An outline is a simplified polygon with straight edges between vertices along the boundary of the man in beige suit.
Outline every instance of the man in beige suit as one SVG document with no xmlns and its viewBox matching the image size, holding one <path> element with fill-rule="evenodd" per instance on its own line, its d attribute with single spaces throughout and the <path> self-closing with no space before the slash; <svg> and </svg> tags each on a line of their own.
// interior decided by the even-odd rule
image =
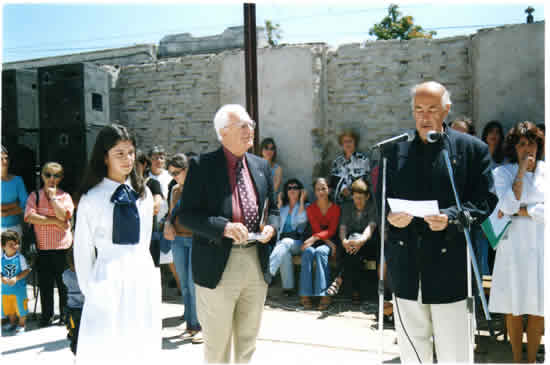
<svg viewBox="0 0 550 365">
<path fill-rule="evenodd" d="M 205 361 L 211 363 L 228 363 L 231 359 L 231 341 L 234 349 L 234 361 L 238 363 L 249 362 L 255 350 L 270 275 L 268 270 L 269 256 L 269 243 L 276 231 L 274 225 L 260 222 L 262 216 L 269 215 L 269 222 L 278 222 L 278 212 L 275 202 L 268 199 L 273 191 L 270 169 L 267 161 L 245 151 L 252 148 L 255 124 L 242 106 L 231 104 L 221 107 L 214 118 L 215 130 L 223 146 L 216 151 L 204 154 L 190 160 L 188 176 L 184 185 L 179 207 L 174 216 L 193 232 L 192 271 L 196 286 L 197 308 L 199 320 L 202 325 L 205 347 Z"/>
</svg>

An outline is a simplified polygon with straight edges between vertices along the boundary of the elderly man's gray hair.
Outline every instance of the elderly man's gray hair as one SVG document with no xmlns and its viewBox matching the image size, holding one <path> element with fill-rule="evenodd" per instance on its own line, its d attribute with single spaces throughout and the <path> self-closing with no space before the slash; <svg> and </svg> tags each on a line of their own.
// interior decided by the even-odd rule
<svg viewBox="0 0 550 365">
<path fill-rule="evenodd" d="M 414 102 L 417 91 L 420 86 L 428 86 L 436 88 L 441 88 L 445 91 L 444 92 L 441 98 L 441 103 L 443 108 L 444 108 L 448 105 L 452 105 L 451 99 L 450 96 L 450 92 L 441 84 L 437 82 L 433 81 L 428 81 L 430 82 L 426 82 L 415 85 L 411 90 L 410 95 L 411 93 L 411 106 L 414 112 Z"/>
<path fill-rule="evenodd" d="M 214 119 L 214 125 L 219 142 L 221 138 L 220 130 L 228 125 L 231 119 L 231 114 L 233 114 L 241 120 L 249 120 L 251 119 L 244 107 L 238 104 L 226 104 L 219 109 L 216 113 Z"/>
</svg>

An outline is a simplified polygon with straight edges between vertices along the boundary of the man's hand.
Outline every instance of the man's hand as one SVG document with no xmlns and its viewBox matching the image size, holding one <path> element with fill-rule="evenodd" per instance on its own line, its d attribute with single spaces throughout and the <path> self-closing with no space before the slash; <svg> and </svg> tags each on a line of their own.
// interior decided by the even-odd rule
<svg viewBox="0 0 550 365">
<path fill-rule="evenodd" d="M 425 216 L 424 219 L 428 224 L 430 229 L 433 231 L 441 231 L 448 227 L 448 216 L 445 214 L 437 214 L 439 215 L 435 215 Z"/>
<path fill-rule="evenodd" d="M 244 224 L 240 223 L 233 223 L 231 222 L 226 224 L 224 231 L 224 237 L 230 238 L 234 240 L 233 244 L 241 244 L 245 242 L 248 238 L 248 230 Z"/>
<path fill-rule="evenodd" d="M 175 239 L 176 233 L 175 228 L 167 219 L 165 222 L 163 234 L 164 234 L 164 238 L 167 240 L 172 241 Z"/>
<path fill-rule="evenodd" d="M 400 212 L 396 213 L 390 212 L 387 217 L 388 222 L 392 225 L 398 228 L 403 228 L 408 226 L 412 220 L 413 216 L 409 214 L 404 212 Z"/>
<path fill-rule="evenodd" d="M 266 225 L 263 229 L 261 233 L 261 234 L 263 238 L 258 241 L 262 243 L 265 244 L 269 242 L 275 233 L 275 229 L 270 225 Z"/>
<path fill-rule="evenodd" d="M 351 245 L 349 240 L 345 239 L 342 242 L 342 246 L 344 249 L 346 253 L 351 254 Z"/>
</svg>

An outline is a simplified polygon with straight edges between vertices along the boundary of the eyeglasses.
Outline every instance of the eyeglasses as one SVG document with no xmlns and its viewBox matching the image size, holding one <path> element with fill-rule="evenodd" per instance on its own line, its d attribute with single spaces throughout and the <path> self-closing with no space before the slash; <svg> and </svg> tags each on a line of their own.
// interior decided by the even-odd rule
<svg viewBox="0 0 550 365">
<path fill-rule="evenodd" d="M 52 174 L 48 172 L 46 172 L 43 174 L 46 179 L 52 178 L 53 177 L 57 179 L 61 178 L 63 175 L 58 173 L 56 174 Z"/>
<path fill-rule="evenodd" d="M 298 190 L 302 189 L 298 186 L 294 185 L 290 186 L 288 186 L 287 189 L 288 191 L 293 190 Z"/>
<path fill-rule="evenodd" d="M 244 129 L 248 127 L 250 129 L 254 130 L 256 126 L 256 122 L 252 120 L 244 120 L 246 121 L 241 121 L 228 126 L 226 127 L 231 127 L 236 126 L 237 128 Z"/>
<path fill-rule="evenodd" d="M 173 177 L 177 177 L 181 172 L 185 170 L 186 169 L 182 169 L 178 170 L 175 170 L 171 172 L 168 173 Z"/>
</svg>

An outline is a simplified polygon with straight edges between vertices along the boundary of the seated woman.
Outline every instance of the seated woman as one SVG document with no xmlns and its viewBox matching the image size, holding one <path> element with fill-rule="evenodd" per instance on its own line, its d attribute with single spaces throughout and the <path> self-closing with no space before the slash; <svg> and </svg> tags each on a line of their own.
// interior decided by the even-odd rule
<svg viewBox="0 0 550 365">
<path fill-rule="evenodd" d="M 303 242 L 303 233 L 307 223 L 307 216 L 305 206 L 307 199 L 307 191 L 303 189 L 302 183 L 297 178 L 293 178 L 284 183 L 282 195 L 282 206 L 280 209 L 280 221 L 278 235 L 278 240 L 270 256 L 269 266 L 271 275 L 274 276 L 280 268 L 283 291 L 283 295 L 290 296 L 295 286 L 294 273 L 294 269 L 292 263 L 292 255 L 298 255 Z"/>
<path fill-rule="evenodd" d="M 371 197 L 368 187 L 364 180 L 358 179 L 353 183 L 351 187 L 353 202 L 348 202 L 343 205 L 340 223 L 340 239 L 342 243 L 343 251 L 343 262 L 341 270 L 332 284 L 327 291 L 327 294 L 331 296 L 337 294 L 345 276 L 350 281 L 352 290 L 352 304 L 356 305 L 360 305 L 360 282 L 361 266 L 367 254 L 376 243 L 372 239 L 377 226 L 377 212 L 376 205 Z M 369 241 L 369 245 L 365 245 Z"/>
<path fill-rule="evenodd" d="M 330 274 L 330 269 L 328 263 L 329 254 L 335 258 L 337 246 L 334 242 L 337 237 L 336 233 L 338 226 L 340 215 L 340 207 L 329 200 L 329 188 L 326 178 L 317 178 L 314 183 L 315 194 L 317 199 L 306 210 L 308 219 L 311 229 L 311 236 L 305 240 L 301 248 L 303 252 L 301 262 L 300 285 L 299 293 L 301 297 L 301 303 L 305 309 L 311 309 L 312 305 L 311 300 L 311 296 L 317 296 L 321 297 L 318 310 L 326 310 L 331 302 L 331 297 L 326 295 L 326 290 L 329 286 Z M 315 276 L 313 279 L 313 263 L 315 260 L 316 266 Z"/>
</svg>

